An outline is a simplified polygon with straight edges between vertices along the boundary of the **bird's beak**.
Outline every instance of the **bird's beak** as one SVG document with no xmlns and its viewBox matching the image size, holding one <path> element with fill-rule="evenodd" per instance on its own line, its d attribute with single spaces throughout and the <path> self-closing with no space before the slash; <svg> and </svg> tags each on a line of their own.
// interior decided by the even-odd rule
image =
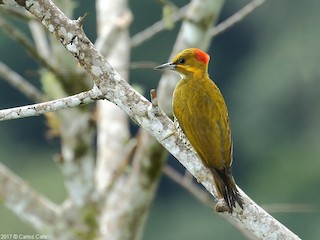
<svg viewBox="0 0 320 240">
<path fill-rule="evenodd" d="M 174 63 L 170 62 L 171 63 L 166 63 L 158 66 L 153 69 L 157 70 L 175 70 L 176 66 Z"/>
</svg>

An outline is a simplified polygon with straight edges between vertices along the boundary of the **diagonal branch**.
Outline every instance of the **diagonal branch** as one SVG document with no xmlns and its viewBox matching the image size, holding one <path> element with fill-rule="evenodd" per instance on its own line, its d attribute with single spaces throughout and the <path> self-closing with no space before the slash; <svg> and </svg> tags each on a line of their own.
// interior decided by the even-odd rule
<svg viewBox="0 0 320 240">
<path fill-rule="evenodd" d="M 10 170 L 0 163 L 0 198 L 8 208 L 9 208 L 16 214 L 36 229 L 41 230 L 46 229 L 47 231 L 51 229 L 57 222 L 57 206 L 52 202 L 38 193 L 12 172 Z"/>
<path fill-rule="evenodd" d="M 257 8 L 263 4 L 266 0 L 254 0 L 248 4 L 244 7 L 238 11 L 230 17 L 225 20 L 213 28 L 210 33 L 211 33 L 212 38 L 214 36 L 216 36 L 222 33 L 241 21 L 251 13 Z"/>
<path fill-rule="evenodd" d="M 166 27 L 165 20 L 163 19 L 155 23 L 149 27 L 138 33 L 131 38 L 131 47 L 137 47 L 146 41 L 153 37 L 158 33 L 166 29 Z M 178 10 L 173 16 L 172 20 L 173 22 L 174 23 L 178 21 L 184 16 L 186 11 L 188 8 L 189 4 L 186 5 Z"/>
<path fill-rule="evenodd" d="M 167 165 L 163 168 L 163 172 L 171 179 L 186 190 L 202 203 L 210 207 L 214 206 L 214 202 L 211 197 L 209 193 L 204 190 L 199 188 L 192 180 L 186 179 L 186 176 L 179 173 L 173 168 L 171 166 Z M 244 226 L 233 220 L 224 215 L 222 215 L 223 218 L 235 227 L 246 236 L 247 239 L 256 239 L 248 230 L 244 228 Z"/>
<path fill-rule="evenodd" d="M 0 8 L 0 13 L 3 13 L 3 15 L 12 16 L 25 21 L 35 20 L 35 18 L 24 9 L 20 8 L 4 7 L 2 8 Z"/>
<path fill-rule="evenodd" d="M 64 78 L 63 74 L 51 64 L 48 62 L 46 58 L 42 57 L 42 55 L 38 52 L 30 41 L 25 34 L 20 31 L 19 29 L 12 25 L 0 16 L 0 27 L 7 32 L 8 36 L 10 37 L 22 45 L 32 57 L 38 61 L 41 65 L 45 67 L 59 78 Z"/>
<path fill-rule="evenodd" d="M 36 88 L 20 75 L 8 67 L 7 65 L 0 61 L 0 76 L 12 86 L 14 87 L 22 93 L 27 97 L 35 101 L 36 102 L 40 102 L 44 100 L 45 98 L 42 92 L 40 91 Z"/>
<path fill-rule="evenodd" d="M 175 169 L 168 165 L 165 165 L 163 169 L 164 174 L 166 175 L 171 179 L 182 187 L 189 192 L 201 202 L 204 204 L 211 206 L 215 205 L 214 204 L 214 200 L 213 202 L 211 197 L 210 199 L 210 194 L 206 192 L 201 189 L 195 184 L 191 181 L 184 181 L 184 176 L 176 171 Z"/>
</svg>

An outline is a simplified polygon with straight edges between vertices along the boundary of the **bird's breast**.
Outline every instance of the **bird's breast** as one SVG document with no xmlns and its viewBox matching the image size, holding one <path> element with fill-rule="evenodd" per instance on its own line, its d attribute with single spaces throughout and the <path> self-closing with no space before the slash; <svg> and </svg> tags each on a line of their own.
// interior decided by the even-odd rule
<svg viewBox="0 0 320 240">
<path fill-rule="evenodd" d="M 192 81 L 181 80 L 177 85 L 173 97 L 173 108 L 175 116 L 181 128 L 200 157 L 208 167 L 222 168 L 229 165 L 231 162 L 231 148 L 232 144 L 230 127 L 229 122 L 226 104 L 218 88 L 212 81 L 208 79 L 196 81 L 190 80 Z"/>
</svg>

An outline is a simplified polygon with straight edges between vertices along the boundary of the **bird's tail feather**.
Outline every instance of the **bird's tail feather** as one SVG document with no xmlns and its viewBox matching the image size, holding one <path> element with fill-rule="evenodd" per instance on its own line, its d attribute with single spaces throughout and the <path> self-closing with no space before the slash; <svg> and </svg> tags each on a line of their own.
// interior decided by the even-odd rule
<svg viewBox="0 0 320 240">
<path fill-rule="evenodd" d="M 215 169 L 211 169 L 211 171 L 213 175 L 218 192 L 221 196 L 218 197 L 223 197 L 229 209 L 230 214 L 231 213 L 233 212 L 233 208 L 236 207 L 236 202 L 238 203 L 241 208 L 243 208 L 243 200 L 240 194 L 237 189 L 235 182 L 230 169 L 219 170 Z"/>
</svg>

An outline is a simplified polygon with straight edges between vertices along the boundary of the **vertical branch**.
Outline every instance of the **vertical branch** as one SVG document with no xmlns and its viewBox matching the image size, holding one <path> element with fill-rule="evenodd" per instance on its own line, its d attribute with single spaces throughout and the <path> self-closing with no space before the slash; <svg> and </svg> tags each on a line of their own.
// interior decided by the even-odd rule
<svg viewBox="0 0 320 240">
<path fill-rule="evenodd" d="M 96 180 L 98 190 L 102 193 L 107 188 L 109 183 L 113 182 L 114 173 L 118 172 L 118 168 L 122 166 L 122 159 L 126 159 L 123 155 L 123 150 L 129 138 L 129 125 L 127 115 L 113 103 L 106 101 L 99 101 L 97 104 L 97 155 Z M 106 5 L 104 1 L 98 0 L 96 3 L 97 16 L 98 34 L 98 39 L 96 43 L 103 55 L 107 55 L 109 61 L 113 64 L 124 79 L 128 79 L 128 72 L 125 66 L 127 66 L 129 61 L 129 54 L 130 50 L 128 46 L 129 37 L 127 28 L 129 23 L 125 24 L 121 29 L 118 22 L 124 22 L 129 11 L 127 8 L 127 2 L 124 0 L 116 2 L 114 1 Z M 115 38 L 113 34 L 117 35 Z"/>
<path fill-rule="evenodd" d="M 100 229 L 101 237 L 105 239 L 111 236 L 115 239 L 141 239 L 147 215 L 157 186 L 165 153 L 155 139 L 150 137 L 148 133 L 144 129 L 140 129 L 137 138 L 137 144 L 133 151 L 128 156 L 124 156 L 124 144 L 128 137 L 127 130 L 127 119 L 123 112 L 109 102 L 101 101 L 98 105 L 99 110 L 98 135 L 98 146 L 97 175 L 98 187 L 103 190 L 103 188 L 111 184 L 112 191 L 108 191 L 102 212 Z M 98 22 L 102 14 L 102 21 L 104 18 L 104 28 L 97 42 L 99 47 L 106 32 L 111 33 L 115 33 L 120 37 L 116 40 L 114 36 L 108 36 L 106 44 L 112 44 L 113 48 L 105 45 L 104 49 L 111 49 L 109 60 L 125 78 L 128 75 L 126 67 L 129 61 L 127 57 L 130 49 L 125 46 L 130 46 L 127 31 L 125 34 L 117 31 L 117 25 L 127 18 L 126 1 L 121 2 L 117 2 L 115 6 L 111 4 L 107 5 L 102 1 L 98 1 L 97 8 L 102 13 L 98 15 Z M 124 171 L 124 164 L 132 159 L 132 171 Z M 110 53 L 104 50 L 103 49 L 102 54 Z M 110 41 L 110 38 L 117 41 L 116 43 Z M 125 168 L 129 168 L 128 164 Z M 118 173 L 122 170 L 121 174 Z"/>
<path fill-rule="evenodd" d="M 120 231 L 117 239 L 122 239 L 121 237 L 126 236 L 126 239 L 140 239 L 144 224 L 148 214 L 149 207 L 154 197 L 159 182 L 159 178 L 163 165 L 168 154 L 164 149 L 145 129 L 141 128 L 138 135 L 138 142 L 135 154 L 133 158 L 133 168 L 129 184 L 125 184 L 127 187 L 124 193 L 123 183 L 116 186 L 120 189 L 117 200 L 115 201 L 112 209 L 109 209 L 109 225 L 111 229 L 116 229 L 121 228 L 119 224 L 124 224 L 130 227 L 131 232 Z M 208 33 L 212 23 L 212 19 L 207 16 L 215 16 L 220 11 L 222 3 L 220 5 L 211 7 L 209 11 L 205 11 L 203 15 L 200 14 L 199 18 L 190 20 L 196 20 L 196 26 L 192 26 L 195 30 L 194 37 L 199 40 L 195 43 L 208 47 L 210 37 Z M 177 47 L 183 48 L 188 47 L 188 37 L 190 37 L 187 33 L 190 23 L 186 20 L 183 25 L 176 43 Z M 191 17 L 194 14 L 198 14 L 199 8 L 207 8 L 206 3 L 201 3 L 201 1 L 193 0 L 189 6 L 188 12 Z M 152 106 L 151 113 L 157 115 L 160 110 L 158 104 L 158 99 L 155 91 L 151 91 Z M 122 220 L 116 223 L 111 216 L 120 215 L 117 219 Z M 166 103 L 171 105 L 171 95 L 166 98 Z M 124 207 L 119 209 L 118 204 L 125 206 L 130 202 L 130 208 Z M 202 24 L 206 21 L 206 29 L 202 30 Z M 168 89 L 163 88 L 158 91 L 166 92 Z M 199 28 L 202 31 L 199 33 Z M 113 209 L 118 208 L 118 210 Z"/>
<path fill-rule="evenodd" d="M 94 174 L 95 164 L 93 144 L 94 142 L 94 126 L 92 123 L 92 111 L 89 105 L 83 107 L 68 109 L 47 115 L 47 121 L 49 126 L 54 121 L 53 131 L 58 131 L 61 141 L 61 154 L 57 161 L 59 167 L 63 176 L 64 182 L 69 198 L 69 207 L 60 209 L 61 225 L 57 226 L 52 234 L 55 238 L 64 239 L 69 239 L 77 235 L 85 238 L 96 234 L 96 215 L 96 203 L 97 199 L 94 182 Z M 73 57 L 65 54 L 65 50 L 57 40 L 51 36 L 50 46 L 42 27 L 38 23 L 30 22 L 29 26 L 36 45 L 37 54 L 48 61 L 50 61 L 50 65 L 59 70 L 59 77 L 45 70 L 40 72 L 40 78 L 43 89 L 48 97 L 54 99 L 80 92 L 89 88 L 88 80 L 83 74 L 79 74 L 78 68 Z M 60 3 L 63 10 L 71 17 L 75 6 L 71 0 L 67 0 Z M 63 231 L 63 236 L 60 235 Z M 62 217 L 64 215 L 69 217 Z"/>
<path fill-rule="evenodd" d="M 100 235 L 100 239 L 126 239 L 118 237 L 127 231 L 128 227 L 121 220 L 120 214 L 125 206 L 129 206 L 128 199 L 121 194 L 125 188 L 124 170 L 128 167 L 127 163 L 129 156 L 126 156 L 125 148 L 130 136 L 128 118 L 126 114 L 113 103 L 106 101 L 98 101 L 97 106 L 97 161 L 95 177 L 98 192 L 102 199 L 100 222 L 99 231 Z M 96 42 L 96 46 L 100 51 L 116 69 L 123 78 L 127 80 L 129 75 L 126 66 L 128 66 L 130 49 L 128 27 L 131 21 L 127 0 L 111 1 L 107 4 L 102 0 L 97 0 L 96 2 L 98 33 L 98 38 Z M 121 207 L 118 201 L 114 202 L 116 198 L 125 201 Z M 119 188 L 117 184 L 120 181 L 124 184 Z"/>
</svg>

